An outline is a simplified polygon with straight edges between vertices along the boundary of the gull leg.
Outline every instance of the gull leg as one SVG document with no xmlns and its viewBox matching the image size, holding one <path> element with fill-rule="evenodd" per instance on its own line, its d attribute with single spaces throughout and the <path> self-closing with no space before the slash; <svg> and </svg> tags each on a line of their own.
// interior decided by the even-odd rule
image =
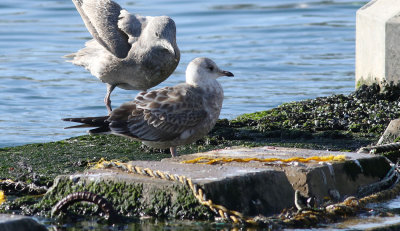
<svg viewBox="0 0 400 231">
<path fill-rule="evenodd" d="M 170 152 L 172 157 L 176 157 L 177 155 L 177 151 L 176 147 L 170 147 Z"/>
<path fill-rule="evenodd" d="M 113 90 L 115 89 L 116 85 L 107 84 L 107 92 L 105 98 L 104 97 L 104 102 L 108 111 L 108 114 L 110 114 L 112 110 L 111 106 L 111 102 L 110 97 Z"/>
</svg>

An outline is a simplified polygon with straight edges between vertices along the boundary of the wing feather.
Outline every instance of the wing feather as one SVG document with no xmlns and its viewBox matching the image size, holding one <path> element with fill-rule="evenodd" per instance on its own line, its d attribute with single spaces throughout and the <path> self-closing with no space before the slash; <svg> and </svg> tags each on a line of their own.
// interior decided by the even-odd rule
<svg viewBox="0 0 400 231">
<path fill-rule="evenodd" d="M 119 58 L 123 58 L 126 57 L 131 47 L 128 41 L 128 35 L 121 30 L 118 25 L 120 14 L 122 9 L 120 5 L 110 0 L 72 0 L 75 5 L 85 24 L 88 30 L 96 41 L 100 44 L 106 49 L 113 54 Z"/>
<path fill-rule="evenodd" d="M 168 141 L 176 138 L 184 131 L 195 126 L 200 122 L 205 119 L 207 113 L 203 107 L 202 90 L 185 84 L 181 84 L 174 87 L 168 87 L 148 92 L 138 94 L 134 101 L 124 104 L 119 108 L 115 109 L 111 114 L 109 119 L 112 132 L 137 138 L 141 140 L 152 141 Z"/>
</svg>

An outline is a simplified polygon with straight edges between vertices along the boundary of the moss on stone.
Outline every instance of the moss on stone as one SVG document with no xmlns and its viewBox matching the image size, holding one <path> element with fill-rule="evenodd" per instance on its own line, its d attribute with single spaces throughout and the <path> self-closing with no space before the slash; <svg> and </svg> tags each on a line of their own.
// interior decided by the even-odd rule
<svg viewBox="0 0 400 231">
<path fill-rule="evenodd" d="M 59 201 L 68 195 L 75 192 L 91 192 L 100 195 L 106 199 L 113 205 L 116 212 L 122 217 L 131 217 L 150 216 L 159 218 L 200 219 L 209 219 L 214 216 L 208 208 L 200 204 L 194 196 L 191 190 L 185 186 L 178 184 L 171 187 L 164 186 L 151 188 L 151 191 L 144 192 L 142 183 L 103 180 L 73 179 L 67 176 L 58 176 L 53 186 L 44 197 L 39 200 L 37 197 L 22 197 L 15 200 L 4 203 L 0 208 L 0 212 L 4 212 L 17 211 L 25 215 L 34 215 L 44 217 L 49 217 L 52 207 Z M 98 215 L 100 210 L 95 204 L 77 203 L 68 208 L 68 212 L 67 216 L 79 216 Z M 62 218 L 66 216 L 61 214 Z"/>
<path fill-rule="evenodd" d="M 161 218 L 189 219 L 195 219 L 199 220 L 204 219 L 209 219 L 215 216 L 207 207 L 200 204 L 193 194 L 193 193 L 187 186 L 176 184 L 171 187 L 154 188 L 151 192 L 147 192 L 149 198 L 143 201 L 146 201 L 142 206 L 142 214 L 154 217 Z"/>
<path fill-rule="evenodd" d="M 0 213 L 20 213 L 24 214 L 25 212 L 23 211 L 29 211 L 29 207 L 39 202 L 42 198 L 42 196 L 34 196 L 29 195 L 25 196 L 22 196 L 17 198 L 13 198 L 5 201 L 5 202 L 0 205 Z"/>
<path fill-rule="evenodd" d="M 361 86 L 366 85 L 370 85 L 368 84 L 367 84 L 365 80 L 361 78 L 362 79 L 358 79 L 358 81 L 356 83 L 356 89 L 359 89 Z"/>
<path fill-rule="evenodd" d="M 155 190 L 151 192 L 149 192 L 150 196 L 150 198 L 149 203 L 145 206 L 143 208 L 143 213 L 147 215 L 149 215 L 153 217 L 160 217 L 164 218 L 170 215 L 171 203 L 171 198 L 172 196 L 170 191 L 166 190 Z"/>
<path fill-rule="evenodd" d="M 91 192 L 102 196 L 115 206 L 114 209 L 119 213 L 129 217 L 132 216 L 138 216 L 141 211 L 141 206 L 140 199 L 142 196 L 142 185 L 139 183 L 133 183 L 102 181 L 80 181 L 75 184 L 73 179 L 70 179 L 66 176 L 61 176 L 56 179 L 55 184 L 42 199 L 39 203 L 34 204 L 22 212 L 26 215 L 35 215 L 48 217 L 53 206 L 59 201 L 68 195 L 75 192 Z M 82 213 L 87 214 L 92 212 L 98 212 L 97 205 L 83 206 L 80 202 L 79 205 L 70 206 L 69 210 L 71 213 L 82 214 Z"/>
<path fill-rule="evenodd" d="M 172 208 L 172 213 L 175 218 L 184 219 L 189 219 L 194 220 L 192 219 L 200 220 L 202 219 L 209 220 L 215 216 L 215 215 L 210 209 L 205 206 L 200 205 L 198 201 L 195 197 L 190 189 L 181 185 L 177 185 L 173 188 L 177 193 L 176 199 L 173 201 Z"/>
</svg>

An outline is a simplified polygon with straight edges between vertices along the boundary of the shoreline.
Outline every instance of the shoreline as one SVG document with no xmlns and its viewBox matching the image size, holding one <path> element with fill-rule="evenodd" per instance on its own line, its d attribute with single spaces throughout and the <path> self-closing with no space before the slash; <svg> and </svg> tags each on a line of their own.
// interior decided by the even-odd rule
<svg viewBox="0 0 400 231">
<path fill-rule="evenodd" d="M 364 146 L 376 143 L 391 120 L 400 117 L 400 104 L 396 102 L 400 95 L 400 87 L 392 87 L 389 91 L 381 93 L 378 85 L 363 87 L 348 95 L 337 95 L 287 103 L 266 111 L 244 114 L 232 120 L 224 119 L 219 120 L 209 135 L 192 144 L 179 147 L 179 154 L 188 154 L 235 146 L 261 146 L 270 145 L 274 146 L 339 151 L 354 151 Z M 26 145 L 0 148 L 1 165 L 0 172 L 1 179 L 32 181 L 41 185 L 49 185 L 57 175 L 84 170 L 88 162 L 97 162 L 100 158 L 111 159 L 118 159 L 122 161 L 137 160 L 159 160 L 169 157 L 169 151 L 149 148 L 138 142 L 113 135 L 102 135 L 96 136 L 84 135 L 54 142 L 27 144 Z"/>
</svg>

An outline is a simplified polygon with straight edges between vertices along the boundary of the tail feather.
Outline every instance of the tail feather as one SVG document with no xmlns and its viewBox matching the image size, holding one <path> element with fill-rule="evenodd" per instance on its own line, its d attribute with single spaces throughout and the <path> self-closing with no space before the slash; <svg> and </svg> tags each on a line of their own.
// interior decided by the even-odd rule
<svg viewBox="0 0 400 231">
<path fill-rule="evenodd" d="M 92 134 L 102 133 L 106 133 L 110 131 L 109 126 L 108 116 L 103 116 L 101 117 L 92 117 L 72 118 L 63 118 L 62 120 L 64 121 L 81 123 L 83 124 L 66 127 L 64 128 L 66 129 L 77 128 L 92 127 L 96 127 L 93 129 L 89 130 L 89 133 Z"/>
<path fill-rule="evenodd" d="M 79 125 L 70 126 L 63 128 L 66 129 L 81 128 L 92 127 L 93 127 L 93 126 L 86 124 L 81 124 Z"/>
<path fill-rule="evenodd" d="M 91 134 L 95 134 L 110 133 L 111 131 L 108 125 L 107 126 L 103 126 L 92 129 L 88 131 L 90 135 Z"/>
</svg>

